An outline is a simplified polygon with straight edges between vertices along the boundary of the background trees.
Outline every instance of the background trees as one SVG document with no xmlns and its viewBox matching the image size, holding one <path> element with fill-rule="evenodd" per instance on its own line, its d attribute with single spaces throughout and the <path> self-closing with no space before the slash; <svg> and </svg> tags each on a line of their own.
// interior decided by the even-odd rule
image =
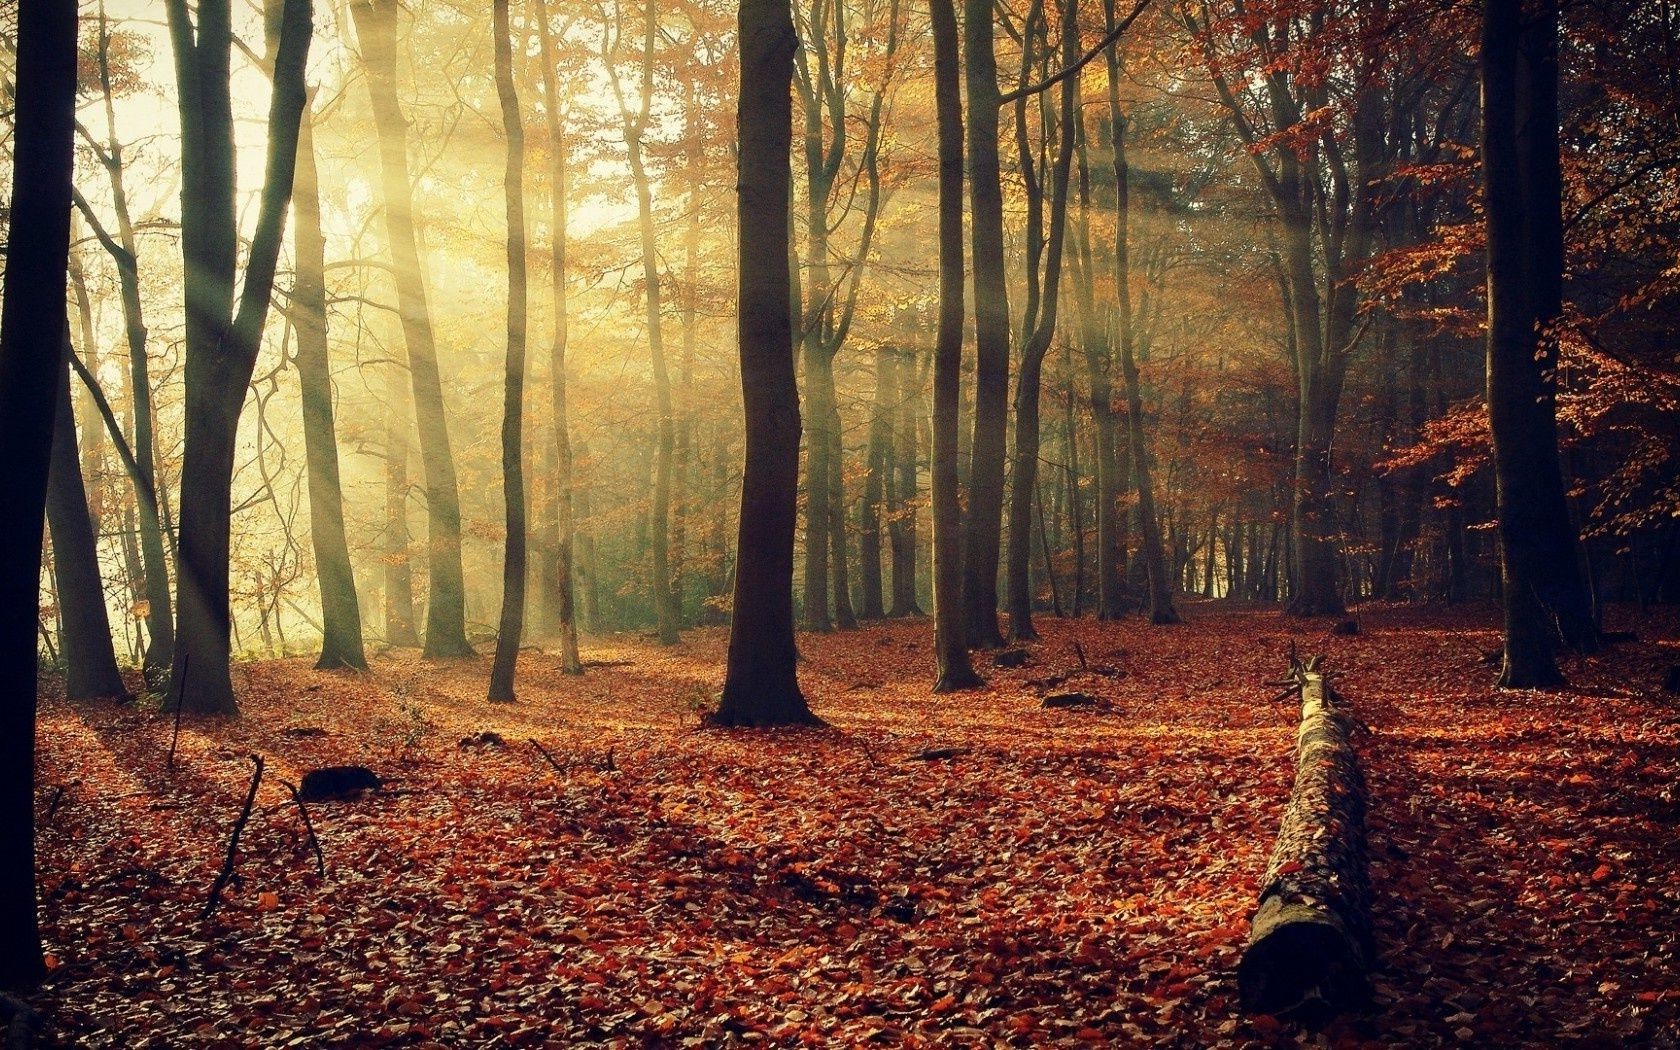
<svg viewBox="0 0 1680 1050">
<path fill-rule="evenodd" d="M 532 132 L 517 173 L 508 167 L 493 44 L 459 0 L 375 1 L 319 17 L 291 209 L 253 177 L 285 138 L 267 103 L 294 94 L 277 62 L 287 6 L 179 8 L 167 26 L 84 11 L 74 428 L 93 544 L 55 543 L 38 637 L 48 662 L 103 611 L 118 662 L 177 663 L 173 689 L 225 710 L 233 693 L 216 654 L 275 655 L 315 647 L 328 665 L 423 642 L 430 656 L 465 656 L 498 635 L 507 594 L 528 583 L 532 643 L 554 637 L 579 671 L 575 631 L 679 630 L 730 618 L 742 571 L 743 400 L 737 262 L 771 244 L 734 215 L 737 9 L 721 2 L 511 4 L 507 19 L 512 112 Z M 936 295 L 941 222 L 932 12 L 877 0 L 822 0 L 796 9 L 789 274 L 795 383 L 804 403 L 791 602 L 810 628 L 932 608 L 938 552 L 919 542 L 937 471 L 956 470 L 947 510 L 962 528 L 966 644 L 997 645 L 1000 567 L 1017 633 L 1048 613 L 1173 618 L 1190 595 L 1273 603 L 1322 614 L 1368 599 L 1489 600 L 1523 591 L 1500 581 L 1498 457 L 1489 436 L 1484 317 L 1482 150 L 1476 13 L 1421 4 L 1008 4 L 953 13 L 970 102 L 957 125 L 968 149 L 972 279 Z M 1669 248 L 1677 231 L 1673 92 L 1630 73 L 1675 51 L 1675 21 L 1632 4 L 1558 13 L 1557 120 L 1557 143 L 1527 135 L 1517 148 L 1525 242 L 1545 232 L 1546 289 L 1517 314 L 1546 319 L 1538 392 L 1555 391 L 1559 468 L 1546 516 L 1555 553 L 1583 538 L 1578 581 L 1548 614 L 1584 645 L 1603 600 L 1667 600 L 1680 591 L 1672 443 L 1676 381 L 1665 348 L 1676 314 Z M 521 265 L 551 291 L 528 302 L 527 328 L 551 339 L 511 402 L 500 289 Z M 534 517 L 528 570 L 503 576 L 517 500 L 496 401 L 525 414 L 516 451 Z M 932 384 L 953 399 L 937 423 L 930 387 L 941 337 L 971 346 L 975 365 Z M 501 203 L 515 174 L 530 195 L 527 245 L 511 243 Z M 1558 202 L 1556 232 L 1540 230 L 1525 186 L 1542 179 Z M 257 324 L 269 254 L 287 325 Z M 1529 19 L 1517 61 L 1524 80 L 1540 36 Z M 1501 312 L 1501 346 L 1515 348 L 1526 320 Z M 966 329 L 934 323 L 960 297 Z M 935 430 L 954 421 L 958 441 L 933 452 Z M 167 559 L 198 569 L 172 588 Z"/>
</svg>

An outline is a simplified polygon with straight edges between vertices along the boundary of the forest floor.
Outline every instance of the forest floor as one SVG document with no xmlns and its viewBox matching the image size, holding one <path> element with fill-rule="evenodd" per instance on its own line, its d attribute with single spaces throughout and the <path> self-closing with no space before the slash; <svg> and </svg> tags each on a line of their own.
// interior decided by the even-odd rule
<svg viewBox="0 0 1680 1050">
<path fill-rule="evenodd" d="M 1294 704 L 1274 697 L 1289 645 L 1323 654 L 1370 733 L 1359 740 L 1372 790 L 1371 844 L 1380 963 L 1373 1008 L 1324 1032 L 1330 1045 L 1678 1045 L 1680 1000 L 1680 701 L 1658 692 L 1659 668 L 1680 661 L 1680 620 L 1615 618 L 1642 639 L 1569 666 L 1570 692 L 1498 693 L 1481 655 L 1499 640 L 1490 611 L 1366 607 L 1358 637 L 1329 636 L 1327 621 L 1287 621 L 1274 610 L 1191 603 L 1183 627 L 1040 620 L 1045 638 L 1021 670 L 989 668 L 984 691 L 930 696 L 931 625 L 920 620 L 802 639 L 802 683 L 830 729 L 767 733 L 698 727 L 720 684 L 725 634 L 697 629 L 673 650 L 633 636 L 586 639 L 587 676 L 567 679 L 546 652 L 522 654 L 519 704 L 485 703 L 486 661 L 432 667 L 407 652 L 379 656 L 370 675 L 316 672 L 302 658 L 241 666 L 242 719 L 184 722 L 173 772 L 166 768 L 173 719 L 137 706 L 43 704 L 39 807 L 44 926 L 54 966 L 35 1002 L 66 1046 L 552 1046 L 591 1042 L 643 1045 L 1287 1045 L 1314 1040 L 1292 1026 L 1238 1014 L 1233 972 L 1293 773 Z M 391 784 L 359 801 L 311 805 L 327 869 L 322 877 L 282 781 L 330 763 L 367 763 Z M 239 885 L 211 920 L 199 919 L 249 781 L 256 752 L 268 769 L 239 851 Z M 1077 670 L 1076 638 L 1096 670 L 1066 683 L 1111 702 L 1108 711 L 1043 710 L 1037 679 Z M 926 748 L 962 748 L 953 759 L 917 759 Z M 507 746 L 459 744 L 489 729 Z"/>
</svg>

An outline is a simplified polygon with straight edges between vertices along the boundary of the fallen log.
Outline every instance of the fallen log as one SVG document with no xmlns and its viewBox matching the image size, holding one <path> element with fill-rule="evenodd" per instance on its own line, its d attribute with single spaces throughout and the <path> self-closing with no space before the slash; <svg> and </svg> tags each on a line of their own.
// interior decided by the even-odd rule
<svg viewBox="0 0 1680 1050">
<path fill-rule="evenodd" d="M 1301 721 L 1297 737 L 1295 782 L 1263 883 L 1249 938 L 1237 972 L 1241 1004 L 1250 1012 L 1294 1017 L 1312 1023 L 1363 1004 L 1370 995 L 1367 973 L 1373 955 L 1370 927 L 1370 895 L 1365 836 L 1366 784 L 1351 738 L 1357 724 L 1326 679 L 1317 656 L 1291 666 L 1301 692 Z"/>
</svg>

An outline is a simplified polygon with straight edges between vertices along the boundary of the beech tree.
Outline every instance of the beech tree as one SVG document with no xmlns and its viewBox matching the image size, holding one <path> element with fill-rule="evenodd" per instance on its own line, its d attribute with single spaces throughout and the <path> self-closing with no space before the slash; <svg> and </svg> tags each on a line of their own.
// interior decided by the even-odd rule
<svg viewBox="0 0 1680 1050">
<path fill-rule="evenodd" d="M 793 53 L 797 45 L 789 0 L 741 0 L 738 11 L 741 80 L 737 106 L 738 166 L 738 304 L 741 381 L 745 412 L 746 446 L 737 547 L 737 564 L 725 683 L 714 721 L 725 726 L 764 726 L 815 722 L 798 684 L 792 597 L 793 560 L 798 490 L 800 413 L 793 357 L 792 286 L 789 243 Z"/>
<path fill-rule="evenodd" d="M 527 323 L 526 240 L 523 191 L 524 133 L 513 75 L 508 0 L 493 0 L 492 11 L 496 83 L 505 140 L 505 161 L 503 182 L 506 216 L 507 301 L 506 312 L 506 355 L 503 418 L 501 434 L 506 534 L 504 557 L 502 608 L 488 699 L 511 703 L 515 698 L 514 680 L 518 652 L 523 639 L 526 580 L 526 504 L 523 465 L 523 410 Z"/>
<path fill-rule="evenodd" d="M 185 353 L 186 416 L 177 561 L 178 620 L 168 702 L 201 713 L 233 714 L 237 709 L 230 672 L 229 550 L 237 425 L 255 364 L 270 300 L 296 162 L 300 119 L 307 100 L 304 73 L 312 29 L 310 0 L 278 0 L 278 16 L 269 22 L 272 81 L 267 159 L 258 215 L 235 310 L 238 232 L 231 99 L 232 10 L 229 0 L 201 0 L 194 19 L 185 0 L 167 0 L 168 27 L 174 51 L 182 135 L 182 249 L 187 307 Z"/>
<path fill-rule="evenodd" d="M 0 801 L 6 833 L 0 837 L 0 988 L 34 985 L 46 972 L 38 928 L 35 871 L 35 762 L 37 654 L 42 537 L 55 416 L 63 380 L 68 317 L 66 301 L 77 63 L 77 5 L 53 0 L 20 0 L 17 10 L 9 230 L 0 309 L 0 444 L 9 458 L 11 497 L 0 503 L 0 544 L 17 560 L 0 577 L 0 676 L 12 686 L 0 713 Z"/>
</svg>

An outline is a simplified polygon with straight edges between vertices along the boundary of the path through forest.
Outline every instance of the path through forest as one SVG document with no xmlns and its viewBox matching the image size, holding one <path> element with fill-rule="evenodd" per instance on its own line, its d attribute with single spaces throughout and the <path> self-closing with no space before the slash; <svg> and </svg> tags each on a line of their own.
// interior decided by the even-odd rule
<svg viewBox="0 0 1680 1050">
<path fill-rule="evenodd" d="M 1367 608 L 1358 637 L 1329 636 L 1329 621 L 1287 621 L 1271 611 L 1191 604 L 1184 627 L 1041 620 L 1044 637 L 1023 669 L 987 668 L 987 690 L 931 697 L 931 633 L 921 620 L 802 639 L 802 683 L 831 729 L 768 733 L 697 728 L 719 685 L 725 634 L 695 630 L 674 650 L 632 637 L 586 641 L 584 679 L 559 675 L 557 654 L 527 652 L 517 706 L 483 703 L 483 661 L 440 670 L 405 653 L 376 658 L 371 677 L 311 671 L 306 659 L 242 665 L 241 721 L 187 721 L 173 774 L 164 768 L 172 720 L 137 708 L 45 702 L 39 801 L 45 929 L 54 968 L 38 1001 L 76 1045 L 554 1045 L 568 1039 L 707 1046 L 761 1032 L 774 1045 L 1114 1042 L 1193 1046 L 1293 1043 L 1295 1028 L 1236 1014 L 1233 970 L 1292 775 L 1293 704 L 1271 699 L 1290 644 L 1321 653 L 1371 733 L 1360 740 L 1373 792 L 1371 839 L 1380 956 L 1375 1010 L 1331 1029 L 1335 1045 L 1588 1042 L 1656 1044 L 1680 1027 L 1679 709 L 1655 688 L 1657 666 L 1680 657 L 1680 621 L 1643 622 L 1643 641 L 1571 669 L 1572 693 L 1496 692 L 1481 653 L 1499 644 L 1493 612 Z M 364 762 L 394 781 L 381 796 L 310 807 L 328 865 L 321 879 L 281 781 L 338 762 Z M 269 765 L 238 867 L 243 883 L 209 924 L 197 921 L 250 775 L 252 751 Z M 1094 671 L 1056 687 L 1095 693 L 1111 710 L 1043 710 L 1037 681 L 1077 669 L 1076 638 Z M 507 747 L 459 744 L 490 729 Z M 537 738 L 566 770 L 559 775 L 526 739 Z M 928 748 L 960 748 L 954 759 L 917 759 Z"/>
</svg>

